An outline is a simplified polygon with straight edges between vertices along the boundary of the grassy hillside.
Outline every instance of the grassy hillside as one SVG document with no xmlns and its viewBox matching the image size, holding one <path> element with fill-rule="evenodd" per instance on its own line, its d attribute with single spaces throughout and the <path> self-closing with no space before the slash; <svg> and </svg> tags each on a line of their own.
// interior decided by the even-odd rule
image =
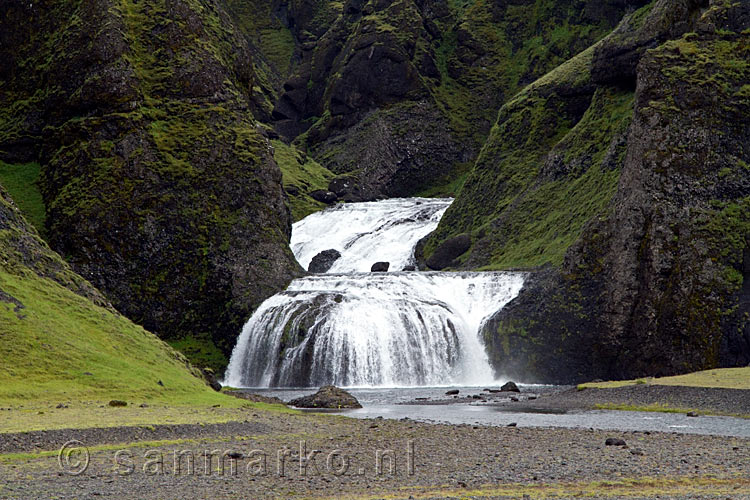
<svg viewBox="0 0 750 500">
<path fill-rule="evenodd" d="M 0 187 L 0 372 L 0 406 L 9 408 L 0 419 L 0 432 L 7 432 L 78 426 L 106 426 L 130 424 L 210 422 L 236 420 L 243 408 L 259 406 L 215 392 L 208 387 L 186 358 L 153 335 L 116 312 L 99 292 L 71 270 L 61 257 L 53 252 L 26 221 L 4 190 Z M 111 408 L 106 404 L 113 399 L 127 401 L 127 408 Z"/>
</svg>

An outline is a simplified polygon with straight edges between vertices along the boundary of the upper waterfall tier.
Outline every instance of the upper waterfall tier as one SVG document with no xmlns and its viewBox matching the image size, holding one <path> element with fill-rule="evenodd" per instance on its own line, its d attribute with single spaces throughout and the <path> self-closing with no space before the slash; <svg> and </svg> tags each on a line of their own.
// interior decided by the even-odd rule
<svg viewBox="0 0 750 500">
<path fill-rule="evenodd" d="M 417 242 L 436 228 L 442 216 L 453 200 L 449 199 L 406 198 L 361 203 L 341 204 L 311 215 L 294 224 L 290 246 L 300 265 L 307 269 L 313 257 L 324 250 L 335 249 L 342 255 L 328 272 L 333 273 L 368 272 L 375 262 L 389 262 L 391 271 L 401 271 L 405 266 L 414 264 L 413 250 Z"/>
</svg>

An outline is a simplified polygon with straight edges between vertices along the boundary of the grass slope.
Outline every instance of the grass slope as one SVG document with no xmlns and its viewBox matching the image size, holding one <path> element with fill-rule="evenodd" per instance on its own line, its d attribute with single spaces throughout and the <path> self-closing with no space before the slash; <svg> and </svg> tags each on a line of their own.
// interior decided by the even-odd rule
<svg viewBox="0 0 750 500">
<path fill-rule="evenodd" d="M 579 385 L 579 388 L 613 388 L 631 385 L 645 384 L 675 386 L 738 389 L 750 390 L 750 367 L 744 367 L 742 368 L 735 368 L 715 369 L 702 371 L 676 376 L 619 381 L 599 382 L 588 383 Z"/>
<path fill-rule="evenodd" d="M 44 202 L 37 183 L 40 173 L 40 167 L 39 163 L 15 164 L 10 164 L 0 161 L 0 184 L 5 187 L 27 219 L 39 232 L 43 235 L 46 215 Z"/>
</svg>

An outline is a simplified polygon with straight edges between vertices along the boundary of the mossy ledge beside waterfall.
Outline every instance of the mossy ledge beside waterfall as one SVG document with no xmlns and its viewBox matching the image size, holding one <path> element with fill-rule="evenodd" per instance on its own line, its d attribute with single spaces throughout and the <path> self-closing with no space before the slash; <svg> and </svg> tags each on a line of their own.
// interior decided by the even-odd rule
<svg viewBox="0 0 750 500">
<path fill-rule="evenodd" d="M 389 259 L 396 271 L 413 262 L 413 250 L 418 240 L 434 229 L 450 201 L 411 198 L 342 205 L 314 215 L 294 225 L 292 247 L 298 260 L 305 266 L 318 251 L 333 248 L 342 254 L 329 273 L 312 275 L 293 281 L 287 290 L 266 300 L 247 322 L 239 338 L 226 373 L 226 384 L 238 387 L 315 386 L 325 384 L 348 386 L 404 386 L 489 383 L 495 378 L 478 332 L 486 319 L 518 295 L 524 281 L 524 273 L 430 272 L 406 272 L 372 273 L 361 271 L 375 262 Z"/>
</svg>

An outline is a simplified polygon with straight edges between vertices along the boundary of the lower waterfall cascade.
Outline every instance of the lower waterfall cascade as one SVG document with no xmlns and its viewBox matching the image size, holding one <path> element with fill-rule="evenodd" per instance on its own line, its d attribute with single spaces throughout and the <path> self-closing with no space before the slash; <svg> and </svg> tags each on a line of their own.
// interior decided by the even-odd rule
<svg viewBox="0 0 750 500">
<path fill-rule="evenodd" d="M 234 387 L 309 387 L 331 384 L 345 387 L 467 385 L 478 385 L 495 380 L 479 332 L 484 321 L 518 295 L 524 283 L 524 274 L 516 272 L 365 272 L 375 261 L 388 261 L 394 271 L 414 263 L 414 247 L 419 240 L 433 230 L 452 200 L 410 198 L 340 205 L 312 215 L 294 225 L 291 246 L 299 262 L 305 267 L 320 250 L 335 249 L 342 254 L 328 273 L 311 275 L 293 281 L 286 290 L 269 298 L 254 313 L 242 330 L 225 375 L 225 383 Z"/>
</svg>

